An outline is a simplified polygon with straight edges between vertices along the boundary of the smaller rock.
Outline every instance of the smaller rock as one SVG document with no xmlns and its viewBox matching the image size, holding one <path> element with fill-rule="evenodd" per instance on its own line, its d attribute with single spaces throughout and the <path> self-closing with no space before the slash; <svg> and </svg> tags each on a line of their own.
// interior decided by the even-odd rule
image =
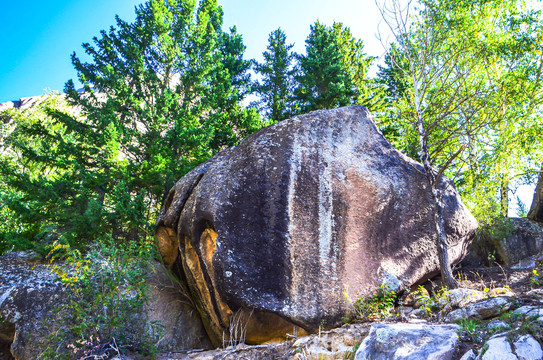
<svg viewBox="0 0 543 360">
<path fill-rule="evenodd" d="M 453 358 L 455 347 L 458 342 L 458 327 L 454 325 L 405 324 L 387 324 L 373 323 L 371 329 L 370 334 L 365 338 L 355 356 L 356 360 L 425 360 L 449 360 Z"/>
<path fill-rule="evenodd" d="M 318 334 L 301 337 L 294 344 L 294 348 L 298 350 L 300 354 L 304 356 L 299 359 L 308 360 L 332 360 L 345 358 L 348 354 L 353 355 L 355 346 L 361 342 L 363 338 L 367 336 L 369 332 L 369 326 L 362 324 L 352 324 L 328 331 L 324 331 Z M 298 360 L 298 357 L 293 358 Z"/>
<path fill-rule="evenodd" d="M 467 310 L 469 317 L 473 318 L 486 319 L 500 315 L 503 312 L 510 310 L 513 304 L 510 298 L 504 297 L 495 297 L 470 305 Z"/>
<path fill-rule="evenodd" d="M 495 243 L 496 249 L 498 254 L 505 264 L 518 269 L 532 269 L 536 266 L 535 256 L 539 254 L 543 249 L 543 224 L 537 222 L 527 218 L 511 218 L 509 221 L 509 226 L 512 231 L 510 235 Z"/>
<path fill-rule="evenodd" d="M 428 317 L 428 316 L 427 312 L 422 309 L 418 308 L 419 309 L 416 309 L 408 316 L 412 319 L 424 319 Z"/>
<path fill-rule="evenodd" d="M 445 317 L 445 321 L 449 322 L 453 322 L 463 318 L 478 319 L 483 320 L 497 316 L 506 311 L 510 310 L 513 305 L 511 299 L 507 297 L 495 297 L 478 302 L 470 305 L 465 308 L 462 308 L 451 312 Z"/>
<path fill-rule="evenodd" d="M 448 295 L 449 305 L 454 308 L 459 307 L 463 307 L 471 303 L 474 303 L 482 300 L 487 297 L 485 293 L 481 291 L 472 289 L 464 288 L 458 288 L 456 289 L 450 290 Z"/>
<path fill-rule="evenodd" d="M 468 314 L 466 310 L 467 309 L 462 308 L 449 312 L 444 319 L 447 322 L 456 322 L 460 320 L 460 319 L 464 319 L 468 318 Z"/>
<path fill-rule="evenodd" d="M 495 330 L 508 328 L 509 326 L 505 321 L 501 320 L 493 320 L 488 323 L 487 328 L 490 330 Z"/>
<path fill-rule="evenodd" d="M 517 263 L 513 264 L 510 268 L 513 270 L 529 270 L 534 269 L 537 265 L 536 260 L 532 258 L 526 258 L 528 259 L 523 259 L 521 260 Z"/>
<path fill-rule="evenodd" d="M 533 306 L 523 306 L 513 311 L 513 314 L 524 316 L 525 318 L 534 317 L 542 317 L 543 315 L 543 309 L 539 307 Z"/>
<path fill-rule="evenodd" d="M 516 354 L 519 360 L 541 360 L 543 357 L 543 351 L 540 344 L 530 335 L 522 335 L 518 340 L 514 342 L 513 346 Z"/>
<path fill-rule="evenodd" d="M 541 297 L 543 296 L 543 289 L 541 288 L 535 288 L 537 289 L 530 290 L 527 294 L 528 296 Z"/>
<path fill-rule="evenodd" d="M 461 360 L 476 360 L 476 355 L 472 349 L 471 349 L 463 355 L 460 359 Z"/>
<path fill-rule="evenodd" d="M 479 360 L 518 360 L 517 356 L 513 353 L 513 349 L 508 341 L 506 336 L 500 336 L 502 337 L 492 338 L 486 342 L 487 349 L 482 355 L 477 358 Z"/>
<path fill-rule="evenodd" d="M 413 307 L 407 306 L 402 306 L 397 309 L 395 313 L 396 317 L 400 319 L 401 320 L 405 320 L 410 317 L 410 314 L 414 311 Z"/>
</svg>

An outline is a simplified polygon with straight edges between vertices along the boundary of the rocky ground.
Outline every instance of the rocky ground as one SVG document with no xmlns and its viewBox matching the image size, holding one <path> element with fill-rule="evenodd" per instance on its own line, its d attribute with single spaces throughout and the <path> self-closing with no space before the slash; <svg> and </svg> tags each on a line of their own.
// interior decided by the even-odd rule
<svg viewBox="0 0 543 360">
<path fill-rule="evenodd" d="M 298 336 L 295 329 L 290 333 L 289 340 L 280 343 L 249 346 L 242 343 L 222 349 L 206 351 L 197 350 L 160 353 L 156 358 L 163 360 L 271 359 L 317 360 L 340 359 L 370 359 L 366 355 L 371 353 L 371 360 L 396 358 L 394 359 L 425 360 L 429 358 L 455 360 L 542 359 L 543 355 L 539 344 L 543 342 L 543 279 L 538 275 L 543 273 L 543 257 L 533 257 L 513 266 L 459 267 L 455 274 L 460 280 L 460 288 L 448 292 L 442 290 L 439 277 L 426 282 L 423 288 L 415 287 L 410 294 L 401 294 L 392 301 L 383 298 L 370 300 L 364 304 L 365 308 L 365 321 L 351 319 L 349 323 L 335 329 L 325 329 L 308 336 Z M 145 359 L 141 354 L 115 355 L 111 347 L 108 352 L 89 359 L 105 359 L 110 358 L 132 360 Z M 8 343 L 0 342 L 0 360 L 11 360 Z M 406 347 L 412 346 L 405 358 L 398 358 L 397 354 L 408 351 Z M 429 343 L 437 345 L 428 348 Z"/>
<path fill-rule="evenodd" d="M 392 314 L 384 319 L 355 323 L 309 336 L 297 337 L 293 333 L 291 340 L 278 344 L 251 346 L 242 344 L 224 349 L 208 351 L 197 351 L 159 354 L 158 360 L 185 359 L 213 360 L 222 359 L 293 359 L 297 360 L 366 359 L 362 347 L 367 347 L 374 355 L 371 359 L 388 359 L 392 350 L 397 353 L 402 351 L 401 346 L 409 342 L 410 337 L 423 338 L 427 335 L 442 335 L 444 339 L 432 339 L 432 344 L 443 343 L 443 347 L 426 349 L 418 342 L 419 352 L 414 352 L 403 358 L 412 360 L 432 358 L 431 351 L 435 359 L 467 360 L 540 359 L 543 355 L 540 344 L 543 339 L 543 288 L 539 288 L 543 283 L 532 271 L 543 268 L 536 258 L 519 265 L 507 267 L 497 265 L 490 267 L 466 267 L 457 269 L 456 274 L 460 281 L 461 288 L 447 293 L 440 292 L 439 276 L 423 285 L 432 295 L 426 301 L 424 296 L 403 296 L 398 299 Z M 393 334 L 385 342 L 385 350 L 379 350 L 371 334 Z M 446 340 L 447 335 L 458 340 Z M 430 306 L 425 310 L 426 302 L 431 302 Z M 386 351 L 379 357 L 379 351 Z M 424 335 L 416 333 L 422 330 Z"/>
</svg>

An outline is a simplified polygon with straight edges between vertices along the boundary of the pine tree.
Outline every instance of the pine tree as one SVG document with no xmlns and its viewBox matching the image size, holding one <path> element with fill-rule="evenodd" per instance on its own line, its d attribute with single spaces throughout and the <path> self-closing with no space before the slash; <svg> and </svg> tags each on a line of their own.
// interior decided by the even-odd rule
<svg viewBox="0 0 543 360">
<path fill-rule="evenodd" d="M 351 82 L 354 87 L 356 94 L 356 104 L 362 105 L 368 108 L 374 116 L 384 112 L 386 95 L 383 87 L 374 79 L 370 79 L 368 75 L 369 70 L 375 58 L 367 55 L 364 51 L 364 46 L 363 41 L 354 37 L 349 28 L 340 23 L 334 23 L 330 30 L 333 34 L 336 40 L 342 59 L 343 66 L 349 75 Z"/>
<path fill-rule="evenodd" d="M 294 92 L 297 102 L 298 112 L 306 112 L 319 109 L 329 109 L 354 103 L 356 94 L 351 78 L 344 64 L 344 60 L 336 37 L 331 30 L 319 22 L 317 22 L 311 26 L 311 30 L 306 42 L 306 55 L 299 56 L 299 74 L 295 77 L 299 85 Z"/>
<path fill-rule="evenodd" d="M 244 47 L 241 36 L 234 29 L 229 33 L 222 31 L 222 9 L 215 0 L 202 0 L 197 7 L 195 0 L 151 0 L 136 8 L 136 19 L 131 24 L 116 17 L 116 25 L 93 39 L 93 44 L 82 44 L 90 60 L 84 63 L 75 53 L 71 57 L 83 87 L 82 91 L 77 91 L 73 80 L 66 83 L 66 97 L 70 104 L 80 111 L 79 115 L 47 108 L 50 124 L 46 129 L 39 128 L 39 121 L 33 121 L 33 127 L 18 126 L 19 138 L 32 135 L 28 152 L 13 142 L 9 145 L 28 159 L 44 140 L 52 156 L 32 156 L 31 161 L 37 169 L 45 169 L 51 174 L 47 181 L 38 182 L 24 175 L 24 170 L 13 165 L 14 159 L 6 159 L 0 172 L 11 175 L 6 193 L 20 194 L 21 213 L 30 219 L 44 212 L 48 218 L 22 237 L 34 242 L 38 233 L 43 231 L 70 234 L 69 245 L 82 245 L 99 237 L 112 237 L 116 239 L 141 240 L 151 234 L 157 213 L 171 186 L 188 171 L 224 147 L 234 145 L 261 126 L 256 110 L 246 110 L 240 104 L 249 89 L 250 78 L 247 71 L 251 63 L 243 59 Z M 21 196 L 31 192 L 37 193 L 33 198 Z M 13 201 L 9 205 L 12 211 L 18 212 Z"/>
<path fill-rule="evenodd" d="M 269 35 L 268 42 L 267 51 L 263 52 L 264 62 L 262 63 L 255 62 L 255 72 L 261 75 L 262 79 L 255 84 L 255 92 L 260 96 L 260 110 L 264 112 L 266 118 L 273 122 L 281 121 L 289 117 L 292 112 L 292 94 L 294 87 L 294 70 L 292 64 L 295 56 L 291 51 L 293 44 L 287 45 L 286 40 L 286 35 L 279 27 Z"/>
</svg>

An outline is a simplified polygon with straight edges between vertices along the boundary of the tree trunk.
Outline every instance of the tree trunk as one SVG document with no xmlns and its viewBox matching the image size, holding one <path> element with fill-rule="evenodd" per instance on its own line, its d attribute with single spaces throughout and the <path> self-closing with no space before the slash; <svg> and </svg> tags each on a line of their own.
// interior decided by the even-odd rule
<svg viewBox="0 0 543 360">
<path fill-rule="evenodd" d="M 528 218 L 539 222 L 543 222 L 543 163 L 539 174 L 538 181 L 535 189 L 534 194 L 533 200 L 529 211 L 527 216 Z"/>
<path fill-rule="evenodd" d="M 436 230 L 436 243 L 442 280 L 445 286 L 450 289 L 458 288 L 458 284 L 452 274 L 451 266 L 449 261 L 447 241 L 443 216 L 442 195 L 439 185 L 441 174 L 437 175 L 431 165 L 427 140 L 427 133 L 424 127 L 422 119 L 419 114 L 417 123 L 420 145 L 420 155 L 424 167 L 425 175 L 431 190 L 432 200 L 434 207 L 434 222 Z"/>
<path fill-rule="evenodd" d="M 452 273 L 451 265 L 449 260 L 447 238 L 445 228 L 445 224 L 443 216 L 443 208 L 441 204 L 441 193 L 435 184 L 436 187 L 432 186 L 432 198 L 435 210 L 434 213 L 434 220 L 436 231 L 436 242 L 441 273 L 442 280 L 445 286 L 449 289 L 453 289 L 459 286 Z"/>
<path fill-rule="evenodd" d="M 500 215 L 504 217 L 507 217 L 508 213 L 508 204 L 509 206 L 508 197 L 508 187 L 509 183 L 504 174 L 504 176 L 501 181 L 500 188 Z"/>
</svg>

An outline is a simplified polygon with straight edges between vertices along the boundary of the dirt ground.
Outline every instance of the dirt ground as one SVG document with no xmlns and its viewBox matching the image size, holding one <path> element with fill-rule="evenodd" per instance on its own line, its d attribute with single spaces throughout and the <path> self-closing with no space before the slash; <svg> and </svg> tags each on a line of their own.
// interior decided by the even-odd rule
<svg viewBox="0 0 543 360">
<path fill-rule="evenodd" d="M 456 274 L 461 280 L 461 284 L 471 288 L 475 288 L 479 290 L 484 290 L 485 287 L 490 289 L 502 287 L 509 287 L 514 293 L 519 295 L 524 294 L 531 290 L 530 280 L 532 275 L 532 269 L 514 269 L 503 267 L 497 264 L 496 266 L 492 267 L 471 268 L 467 267 L 459 270 Z"/>
</svg>

